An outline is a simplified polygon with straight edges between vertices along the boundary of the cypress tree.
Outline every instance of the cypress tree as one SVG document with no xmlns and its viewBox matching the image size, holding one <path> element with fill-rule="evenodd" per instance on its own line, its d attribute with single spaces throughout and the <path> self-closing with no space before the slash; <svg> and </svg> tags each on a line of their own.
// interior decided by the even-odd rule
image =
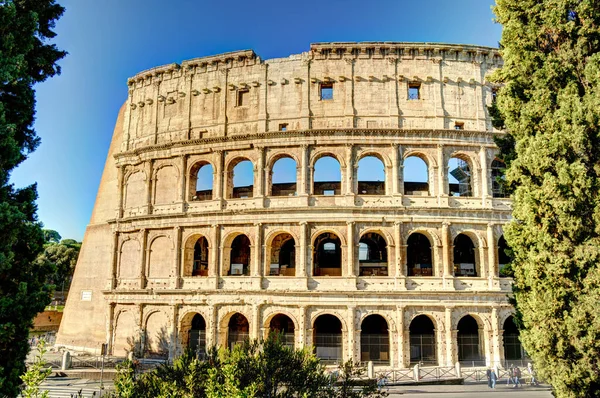
<svg viewBox="0 0 600 398">
<path fill-rule="evenodd" d="M 514 254 L 514 301 L 521 330 L 521 342 L 533 360 L 541 377 L 550 382 L 559 397 L 600 397 L 600 91 L 600 0 L 497 0 L 494 11 L 503 28 L 500 45 L 505 65 L 491 78 L 502 84 L 495 104 L 500 115 L 496 127 L 505 127 L 508 135 L 500 144 L 502 155 L 507 162 L 506 181 L 513 197 L 513 220 L 505 229 L 505 237 Z"/>
<path fill-rule="evenodd" d="M 49 266 L 36 263 L 36 259 L 43 250 L 44 236 L 36 215 L 36 185 L 18 189 L 9 182 L 10 173 L 39 145 L 39 139 L 33 129 L 35 99 L 33 86 L 60 72 L 60 67 L 55 63 L 66 54 L 44 41 L 55 36 L 53 30 L 55 22 L 65 10 L 53 0 L 0 0 L 0 396 L 12 397 L 17 396 L 21 382 L 19 376 L 25 372 L 24 361 L 29 350 L 28 335 L 34 316 L 50 302 L 51 287 L 45 283 L 52 270 Z"/>
</svg>

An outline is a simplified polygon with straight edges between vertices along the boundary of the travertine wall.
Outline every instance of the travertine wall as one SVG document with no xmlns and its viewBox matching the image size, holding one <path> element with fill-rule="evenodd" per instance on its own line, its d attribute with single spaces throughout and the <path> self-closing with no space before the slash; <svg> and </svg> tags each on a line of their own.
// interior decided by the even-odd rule
<svg viewBox="0 0 600 398">
<path fill-rule="evenodd" d="M 493 131 L 486 106 L 491 103 L 493 88 L 484 77 L 502 63 L 495 48 L 419 43 L 326 43 L 312 45 L 309 52 L 280 59 L 262 61 L 250 50 L 191 60 L 147 70 L 129 79 L 129 97 L 119 116 L 91 223 L 87 231 L 57 343 L 96 350 L 107 341 L 116 355 L 128 349 L 127 338 L 142 339 L 153 352 L 161 347 L 155 335 L 160 334 L 172 356 L 185 344 L 192 314 L 201 314 L 206 324 L 206 344 L 227 344 L 228 321 L 236 311 L 248 319 L 250 337 L 264 336 L 274 315 L 285 314 L 295 323 L 295 343 L 299 346 L 312 343 L 314 320 L 321 314 L 336 315 L 342 323 L 344 358 L 360 359 L 360 324 L 369 313 L 384 316 L 389 328 L 391 367 L 406 367 L 410 361 L 409 328 L 412 318 L 425 313 L 435 323 L 438 364 L 447 366 L 457 361 L 457 324 L 464 315 L 470 314 L 479 322 L 480 353 L 489 364 L 503 360 L 502 324 L 512 311 L 506 299 L 512 280 L 498 277 L 498 244 L 504 223 L 510 218 L 510 200 L 492 196 L 492 166 L 497 150 Z M 317 276 L 313 254 L 315 242 L 320 233 L 334 233 L 341 242 L 341 276 Z M 366 233 L 378 233 L 387 243 L 386 275 L 375 276 L 360 272 L 358 242 Z M 367 155 L 379 158 L 385 169 L 385 188 L 380 195 L 364 195 L 358 191 L 357 162 Z M 340 193 L 330 197 L 314 192 L 314 165 L 324 155 L 338 159 L 342 176 Z M 411 276 L 407 264 L 408 238 L 420 232 L 430 241 L 433 260 L 431 276 Z M 296 196 L 272 196 L 271 174 L 274 163 L 283 157 L 293 158 L 297 165 Z M 456 276 L 452 244 L 459 233 L 469 237 L 474 246 L 476 277 Z M 404 190 L 404 161 L 414 155 L 424 160 L 428 168 L 428 190 L 417 194 Z M 450 196 L 448 162 L 453 156 L 467 163 L 472 177 L 472 196 Z M 290 234 L 295 243 L 295 269 L 291 275 L 271 275 L 270 270 L 282 234 Z M 246 198 L 232 198 L 233 167 L 242 160 L 251 160 L 254 170 L 253 194 Z M 229 275 L 232 243 L 242 233 L 251 241 L 247 275 Z M 213 168 L 213 189 L 207 200 L 198 200 L 195 186 L 197 169 L 209 163 Z M 208 239 L 208 271 L 203 275 L 192 275 L 193 249 L 200 236 Z M 321 98 L 321 87 L 333 86 L 333 99 Z M 418 87 L 418 98 L 409 98 L 409 87 Z"/>
</svg>

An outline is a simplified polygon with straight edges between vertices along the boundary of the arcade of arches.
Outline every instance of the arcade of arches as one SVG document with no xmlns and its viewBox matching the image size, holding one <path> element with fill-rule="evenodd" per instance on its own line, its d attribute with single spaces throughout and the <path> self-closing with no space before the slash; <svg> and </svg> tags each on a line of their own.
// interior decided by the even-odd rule
<svg viewBox="0 0 600 398">
<path fill-rule="evenodd" d="M 325 362 L 339 362 L 351 357 L 362 362 L 372 361 L 378 366 L 408 367 L 418 363 L 427 366 L 448 366 L 459 361 L 462 366 L 488 366 L 495 363 L 520 360 L 526 358 L 519 341 L 518 332 L 508 308 L 502 310 L 503 318 L 499 318 L 496 312 L 483 317 L 446 308 L 434 309 L 426 313 L 420 313 L 407 307 L 403 310 L 385 310 L 380 313 L 368 313 L 362 318 L 358 316 L 362 310 L 354 308 L 353 324 L 348 322 L 348 310 L 334 310 L 313 317 L 312 325 L 308 317 L 297 319 L 298 313 L 295 309 L 289 314 L 273 311 L 264 321 L 250 322 L 257 312 L 231 312 L 219 321 L 219 329 L 217 335 L 204 312 L 189 311 L 182 315 L 178 328 L 178 346 L 180 351 L 188 347 L 201 353 L 214 344 L 232 347 L 247 339 L 266 337 L 269 333 L 278 332 L 284 344 L 290 347 L 312 346 L 315 354 Z M 490 343 L 492 334 L 502 336 L 498 344 Z M 447 330 L 445 322 L 454 322 L 455 331 Z M 306 329 L 299 329 L 298 324 L 305 325 Z M 299 312 L 306 314 L 309 309 Z M 257 329 L 256 324 L 264 326 Z"/>
</svg>

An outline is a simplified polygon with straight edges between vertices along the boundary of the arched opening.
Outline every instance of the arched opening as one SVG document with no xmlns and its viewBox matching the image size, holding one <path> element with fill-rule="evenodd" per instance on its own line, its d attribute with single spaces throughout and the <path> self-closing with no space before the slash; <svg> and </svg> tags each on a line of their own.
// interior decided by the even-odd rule
<svg viewBox="0 0 600 398">
<path fill-rule="evenodd" d="M 274 276 L 295 276 L 295 241 L 291 234 L 285 233 L 280 233 L 272 240 L 271 247 L 271 255 L 270 260 L 269 275 Z"/>
<path fill-rule="evenodd" d="M 429 177 L 427 164 L 423 159 L 418 156 L 409 156 L 404 161 L 403 173 L 404 187 L 404 193 L 407 195 L 426 196 L 430 196 L 429 185 Z"/>
<path fill-rule="evenodd" d="M 324 195 L 328 196 L 341 194 L 341 169 L 338 160 L 331 156 L 323 156 L 317 160 L 314 166 L 313 181 L 313 195 Z"/>
<path fill-rule="evenodd" d="M 499 276 L 509 276 L 505 269 L 506 266 L 512 262 L 511 250 L 503 236 L 501 236 L 498 242 L 498 256 L 499 272 Z"/>
<path fill-rule="evenodd" d="M 504 354 L 505 360 L 509 361 L 514 360 L 520 360 L 524 358 L 524 354 L 519 337 L 519 331 L 514 321 L 513 316 L 509 316 L 505 321 L 503 327 L 503 336 Z"/>
<path fill-rule="evenodd" d="M 432 249 L 430 241 L 426 236 L 420 233 L 412 233 L 407 240 L 407 276 L 433 276 L 433 272 Z"/>
<path fill-rule="evenodd" d="M 315 239 L 313 256 L 314 276 L 341 276 L 341 240 L 333 233 L 322 233 Z"/>
<path fill-rule="evenodd" d="M 458 331 L 457 335 L 458 343 L 458 359 L 461 364 L 471 366 L 481 366 L 485 365 L 485 361 L 482 361 L 481 355 L 479 333 L 479 327 L 477 322 L 471 315 L 465 315 L 459 322 L 457 327 Z"/>
<path fill-rule="evenodd" d="M 251 161 L 246 159 L 239 160 L 239 162 L 232 164 L 230 174 L 228 192 L 228 198 L 251 198 L 254 196 L 253 185 L 254 176 L 253 171 L 253 165 Z"/>
<path fill-rule="evenodd" d="M 200 314 L 196 313 L 191 320 L 187 334 L 187 346 L 193 351 L 197 353 L 204 353 L 206 346 L 206 324 L 204 318 Z M 184 328 L 183 324 L 181 328 Z"/>
<path fill-rule="evenodd" d="M 473 195 L 472 176 L 471 169 L 468 162 L 462 158 L 454 157 L 449 160 L 448 168 L 449 196 L 469 197 Z"/>
<path fill-rule="evenodd" d="M 503 162 L 498 159 L 494 159 L 491 165 L 492 191 L 493 198 L 504 198 L 510 196 L 505 193 L 503 182 L 505 179 L 505 170 L 506 166 Z"/>
<path fill-rule="evenodd" d="M 231 245 L 230 264 L 228 275 L 234 275 L 238 276 L 242 275 L 249 276 L 250 250 L 250 240 L 246 235 L 242 234 L 236 236 Z"/>
<path fill-rule="evenodd" d="M 342 351 L 343 347 L 342 338 L 342 325 L 340 320 L 334 315 L 325 314 L 320 316 L 314 321 L 313 330 L 313 339 L 316 355 L 317 357 L 326 362 L 331 361 L 331 362 L 340 361 L 342 358 Z"/>
<path fill-rule="evenodd" d="M 273 165 L 271 172 L 271 196 L 296 196 L 297 192 L 297 166 L 295 160 L 289 157 L 284 157 L 277 160 Z"/>
<path fill-rule="evenodd" d="M 475 247 L 471 238 L 464 234 L 459 234 L 454 240 L 454 272 L 455 276 L 463 276 L 476 277 L 477 273 L 476 264 Z"/>
<path fill-rule="evenodd" d="M 276 314 L 271 320 L 269 326 L 270 331 L 277 331 L 281 336 L 284 345 L 290 347 L 294 347 L 295 338 L 295 327 L 293 322 L 291 318 L 286 315 L 282 314 Z"/>
<path fill-rule="evenodd" d="M 359 242 L 359 276 L 388 276 L 387 244 L 384 238 L 377 233 L 367 233 L 362 236 Z"/>
<path fill-rule="evenodd" d="M 249 323 L 246 317 L 239 313 L 235 313 L 230 319 L 228 325 L 228 346 L 231 350 L 237 344 L 241 343 L 249 338 Z"/>
<path fill-rule="evenodd" d="M 189 190 L 192 192 L 192 200 L 198 201 L 211 200 L 213 199 L 213 169 L 212 164 L 200 162 L 191 169 L 192 175 L 191 181 L 193 189 Z"/>
<path fill-rule="evenodd" d="M 385 195 L 385 167 L 383 162 L 378 158 L 374 156 L 367 156 L 360 159 L 358 163 L 357 179 L 358 183 L 358 190 L 357 194 L 362 195 Z"/>
<path fill-rule="evenodd" d="M 200 237 L 196 242 L 194 246 L 193 259 L 192 276 L 208 276 L 208 264 L 209 248 L 207 239 L 204 237 Z"/>
<path fill-rule="evenodd" d="M 387 321 L 380 315 L 374 314 L 366 317 L 361 324 L 361 362 L 365 362 L 372 361 L 378 364 L 390 364 L 389 349 L 389 333 Z"/>
<path fill-rule="evenodd" d="M 430 365 L 437 365 L 435 329 L 433 322 L 427 315 L 419 315 L 412 320 L 409 327 L 410 351 L 410 361 L 411 365 L 417 364 Z"/>
</svg>

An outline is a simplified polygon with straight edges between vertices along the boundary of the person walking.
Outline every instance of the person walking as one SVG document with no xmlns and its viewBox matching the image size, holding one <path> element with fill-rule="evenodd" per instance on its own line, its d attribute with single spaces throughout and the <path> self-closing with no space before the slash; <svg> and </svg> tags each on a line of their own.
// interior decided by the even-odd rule
<svg viewBox="0 0 600 398">
<path fill-rule="evenodd" d="M 510 383 L 511 384 L 513 376 L 513 365 L 511 364 L 507 372 L 508 379 L 507 380 L 507 387 Z"/>
<path fill-rule="evenodd" d="M 521 373 L 521 372 L 518 366 L 513 369 L 513 380 L 514 384 L 513 388 L 517 388 L 523 385 L 520 383 Z"/>
<path fill-rule="evenodd" d="M 535 372 L 531 363 L 528 363 L 527 368 L 529 375 L 530 373 L 531 379 L 531 385 L 535 385 L 538 386 L 539 384 L 539 383 L 536 377 Z"/>
<path fill-rule="evenodd" d="M 491 384 L 491 388 L 494 389 L 495 389 L 496 382 L 497 380 L 497 376 L 495 371 L 492 367 L 490 376 Z"/>
<path fill-rule="evenodd" d="M 492 388 L 492 381 L 491 377 L 492 371 L 489 367 L 488 369 L 487 367 L 486 374 L 488 382 L 488 387 L 491 388 Z"/>
</svg>

